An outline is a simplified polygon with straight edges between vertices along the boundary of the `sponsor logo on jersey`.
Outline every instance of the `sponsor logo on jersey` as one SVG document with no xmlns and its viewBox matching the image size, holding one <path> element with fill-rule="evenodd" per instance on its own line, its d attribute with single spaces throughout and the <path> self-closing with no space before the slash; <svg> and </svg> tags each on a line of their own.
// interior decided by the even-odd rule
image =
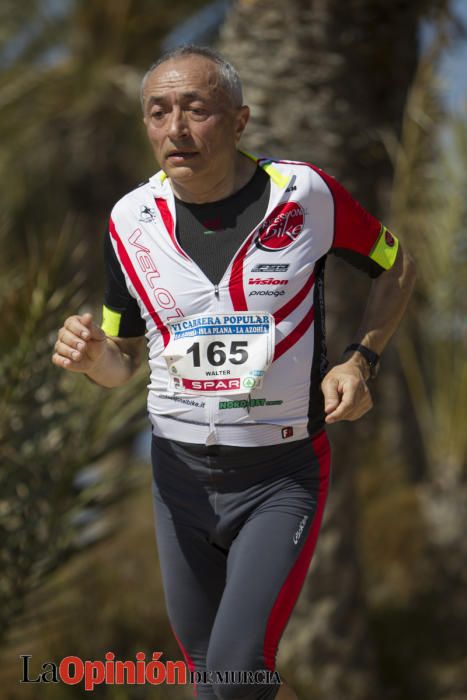
<svg viewBox="0 0 467 700">
<path fill-rule="evenodd" d="M 219 409 L 224 410 L 229 409 L 246 408 L 267 406 L 276 405 L 280 405 L 284 402 L 281 400 L 268 400 L 265 398 L 252 398 L 248 399 L 242 399 L 227 401 L 219 401 Z"/>
<path fill-rule="evenodd" d="M 389 247 L 393 247 L 395 244 L 395 240 L 393 236 L 390 231 L 386 230 L 385 235 L 385 241 L 386 243 Z"/>
<path fill-rule="evenodd" d="M 155 209 L 150 207 L 146 205 L 141 205 L 140 210 L 140 214 L 139 221 L 146 223 L 154 222 L 157 218 Z"/>
<path fill-rule="evenodd" d="M 233 378 L 229 379 L 198 380 L 183 379 L 182 386 L 188 389 L 202 391 L 218 391 L 223 389 L 227 390 L 240 389 L 241 387 L 239 378 Z M 256 381 L 252 378 L 254 385 Z"/>
<path fill-rule="evenodd" d="M 293 537 L 293 541 L 295 545 L 297 544 L 301 536 L 305 526 L 308 519 L 308 515 L 305 515 L 300 522 L 298 529 L 294 535 Z"/>
<path fill-rule="evenodd" d="M 275 251 L 285 249 L 295 241 L 303 230 L 305 213 L 301 205 L 292 201 L 279 204 L 260 226 L 256 240 L 257 247 L 263 250 L 270 251 Z"/>
<path fill-rule="evenodd" d="M 289 264 L 257 264 L 251 270 L 251 272 L 278 273 L 276 272 L 285 272 L 289 269 Z"/>
<path fill-rule="evenodd" d="M 248 297 L 255 296 L 282 296 L 285 294 L 285 290 L 254 290 L 249 293 Z"/>
<path fill-rule="evenodd" d="M 270 277 L 265 279 L 259 278 L 249 278 L 249 284 L 266 285 L 287 285 L 289 280 L 282 280 Z"/>
<path fill-rule="evenodd" d="M 293 436 L 293 427 L 286 427 L 282 429 L 282 438 L 285 439 L 286 439 Z"/>
<path fill-rule="evenodd" d="M 162 399 L 180 403 L 188 406 L 192 406 L 201 408 L 205 408 L 205 402 L 200 400 L 182 398 L 175 395 L 173 396 L 169 396 L 162 394 L 157 394 L 158 398 Z"/>
<path fill-rule="evenodd" d="M 169 310 L 174 309 L 174 312 L 166 316 L 167 320 L 183 317 L 184 315 L 182 310 L 176 306 L 176 301 L 170 291 L 162 287 L 157 287 L 154 281 L 159 279 L 161 275 L 151 255 L 150 249 L 143 243 L 144 237 L 142 228 L 136 228 L 128 239 L 128 244 L 137 250 L 132 251 L 145 278 L 147 284 L 152 290 L 153 295 L 157 305 L 160 309 Z"/>
</svg>

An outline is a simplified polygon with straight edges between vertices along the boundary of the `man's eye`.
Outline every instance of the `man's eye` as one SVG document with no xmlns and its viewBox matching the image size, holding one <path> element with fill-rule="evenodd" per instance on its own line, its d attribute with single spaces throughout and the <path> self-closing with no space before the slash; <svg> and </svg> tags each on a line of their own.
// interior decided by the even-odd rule
<svg viewBox="0 0 467 700">
<path fill-rule="evenodd" d="M 156 110 L 151 113 L 151 117 L 157 120 L 159 120 L 163 118 L 164 114 L 165 113 L 161 110 Z"/>
<path fill-rule="evenodd" d="M 208 113 L 207 112 L 205 109 L 199 108 L 191 108 L 190 112 L 191 111 L 193 115 L 198 116 L 204 116 Z"/>
</svg>

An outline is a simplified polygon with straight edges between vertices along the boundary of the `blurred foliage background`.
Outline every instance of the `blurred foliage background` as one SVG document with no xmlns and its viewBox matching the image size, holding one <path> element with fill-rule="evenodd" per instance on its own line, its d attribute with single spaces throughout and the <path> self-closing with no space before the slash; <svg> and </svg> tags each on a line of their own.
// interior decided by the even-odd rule
<svg viewBox="0 0 467 700">
<path fill-rule="evenodd" d="M 3 0 L 0 9 L 0 202 L 0 547 L 0 689 L 4 700 L 83 697 L 82 686 L 20 684 L 20 654 L 32 654 L 31 673 L 35 678 L 43 663 L 71 655 L 100 660 L 109 649 L 122 659 L 132 659 L 137 651 L 163 650 L 165 659 L 181 657 L 166 618 L 154 536 L 149 464 L 133 450 L 135 436 L 145 427 L 145 368 L 129 386 L 110 391 L 58 370 L 49 362 L 56 332 L 68 314 L 100 308 L 103 289 L 101 240 L 112 203 L 156 170 L 141 124 L 138 87 L 143 73 L 165 47 L 188 40 L 217 44 L 240 70 L 253 116 L 245 144 L 257 152 L 309 160 L 335 174 L 369 209 L 395 230 L 417 261 L 418 282 L 409 313 L 386 354 L 375 391 L 376 410 L 355 425 L 334 426 L 330 432 L 335 454 L 333 487 L 318 548 L 307 581 L 281 645 L 278 666 L 306 700 L 467 700 L 467 483 L 466 242 L 467 130 L 465 110 L 448 110 L 440 62 L 466 36 L 456 5 L 444 0 L 348 0 L 267 0 L 157 2 L 149 0 Z M 358 323 L 367 282 L 336 260 L 328 269 L 328 330 L 331 360 L 336 361 Z M 98 686 L 95 695 L 113 700 L 191 697 L 188 688 L 126 686 Z"/>
</svg>

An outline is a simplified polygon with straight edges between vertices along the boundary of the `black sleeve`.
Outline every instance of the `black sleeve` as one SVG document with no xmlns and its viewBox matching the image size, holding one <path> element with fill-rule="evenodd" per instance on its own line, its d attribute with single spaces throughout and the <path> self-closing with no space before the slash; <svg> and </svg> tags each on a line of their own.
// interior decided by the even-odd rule
<svg viewBox="0 0 467 700">
<path fill-rule="evenodd" d="M 104 296 L 103 321 L 101 325 L 103 329 L 108 335 L 120 337 L 139 337 L 144 335 L 146 331 L 145 321 L 141 316 L 140 309 L 135 298 L 131 296 L 127 288 L 125 278 L 111 241 L 108 229 L 104 237 L 104 259 L 106 275 L 106 286 Z"/>
<path fill-rule="evenodd" d="M 386 270 L 370 258 L 352 250 L 341 248 L 332 248 L 329 252 L 343 259 L 354 267 L 365 273 L 372 278 L 376 278 Z"/>
</svg>

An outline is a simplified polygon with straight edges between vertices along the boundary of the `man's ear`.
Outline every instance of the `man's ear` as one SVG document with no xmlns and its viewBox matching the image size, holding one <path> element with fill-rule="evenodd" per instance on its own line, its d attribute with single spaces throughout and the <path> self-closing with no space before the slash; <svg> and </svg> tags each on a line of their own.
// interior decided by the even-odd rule
<svg viewBox="0 0 467 700">
<path fill-rule="evenodd" d="M 237 143 L 239 141 L 247 124 L 249 120 L 250 114 L 250 108 L 245 105 L 238 109 L 236 117 L 235 132 L 235 138 Z"/>
</svg>

